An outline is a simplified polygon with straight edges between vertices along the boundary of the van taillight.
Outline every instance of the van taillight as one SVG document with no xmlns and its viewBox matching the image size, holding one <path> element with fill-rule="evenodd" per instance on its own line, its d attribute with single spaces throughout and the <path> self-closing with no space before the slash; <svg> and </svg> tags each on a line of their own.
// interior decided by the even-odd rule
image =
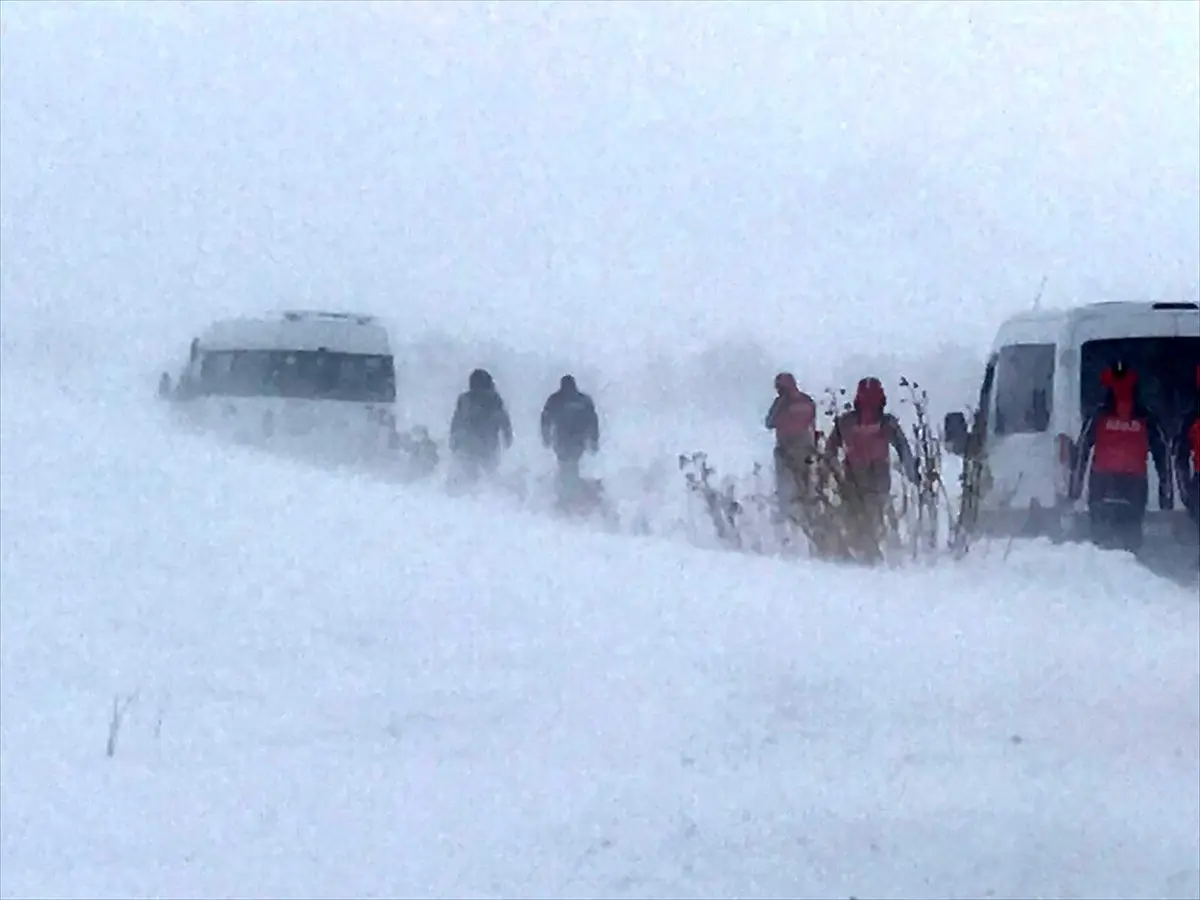
<svg viewBox="0 0 1200 900">
<path fill-rule="evenodd" d="M 1057 442 L 1059 463 L 1064 466 L 1070 467 L 1073 463 L 1075 448 L 1073 440 L 1067 435 L 1061 433 L 1057 435 Z"/>
</svg>

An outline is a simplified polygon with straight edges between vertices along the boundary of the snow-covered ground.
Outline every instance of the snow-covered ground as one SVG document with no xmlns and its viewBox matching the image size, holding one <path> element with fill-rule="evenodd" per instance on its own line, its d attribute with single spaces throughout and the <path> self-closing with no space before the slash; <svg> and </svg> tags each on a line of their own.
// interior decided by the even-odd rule
<svg viewBox="0 0 1200 900">
<path fill-rule="evenodd" d="M 870 571 L 705 551 L 668 538 L 607 535 L 514 509 L 499 500 L 448 498 L 431 486 L 403 486 L 286 461 L 168 427 L 152 401 L 96 402 L 9 368 L 0 387 L 0 812 L 0 893 L 5 897 L 273 896 L 618 897 L 1200 897 L 1200 606 L 1190 591 L 1153 577 L 1122 556 L 1032 544 L 933 570 Z M 123 711 L 111 757 L 106 753 L 114 702 Z"/>
</svg>

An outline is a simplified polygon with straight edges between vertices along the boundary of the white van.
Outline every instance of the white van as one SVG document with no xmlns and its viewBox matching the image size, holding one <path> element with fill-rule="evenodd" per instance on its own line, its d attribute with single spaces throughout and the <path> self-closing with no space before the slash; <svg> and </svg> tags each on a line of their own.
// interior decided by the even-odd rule
<svg viewBox="0 0 1200 900">
<path fill-rule="evenodd" d="M 1012 317 L 999 328 L 985 371 L 978 402 L 985 424 L 986 489 L 980 500 L 980 528 L 992 533 L 1037 533 L 1058 536 L 1075 532 L 1075 514 L 1082 512 L 1082 501 L 1072 504 L 1066 494 L 1084 419 L 1103 399 L 1101 372 L 1121 358 L 1138 372 L 1142 400 L 1158 418 L 1168 441 L 1175 440 L 1185 418 L 1195 414 L 1196 370 L 1200 360 L 1200 304 L 1189 302 L 1150 303 L 1110 302 L 1056 310 L 1037 310 Z M 946 446 L 960 455 L 966 445 L 966 420 L 962 413 L 950 413 L 945 420 Z M 1150 466 L 1150 525 L 1157 517 L 1157 475 Z"/>
<path fill-rule="evenodd" d="M 164 374 L 161 391 L 176 401 L 194 423 L 244 441 L 267 441 L 305 451 L 326 452 L 340 458 L 384 452 L 395 439 L 395 410 L 396 388 L 394 360 L 386 328 L 373 316 L 350 313 L 296 310 L 257 318 L 240 318 L 217 321 L 192 341 L 187 365 L 174 388 Z"/>
</svg>

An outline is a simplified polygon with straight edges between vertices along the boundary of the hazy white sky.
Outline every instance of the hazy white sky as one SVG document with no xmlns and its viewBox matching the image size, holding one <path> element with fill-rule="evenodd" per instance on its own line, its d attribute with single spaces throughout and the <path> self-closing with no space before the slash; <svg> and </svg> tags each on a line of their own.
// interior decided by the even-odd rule
<svg viewBox="0 0 1200 900">
<path fill-rule="evenodd" d="M 879 345 L 988 340 L 997 319 L 1028 302 L 1045 274 L 1047 302 L 1193 292 L 1200 279 L 1200 3 L 1164 3 L 667 3 L 452 3 L 5 3 L 0 4 L 0 305 L 7 329 L 29 315 L 118 328 L 130 321 L 156 324 L 170 343 L 211 316 L 270 306 L 314 303 L 376 310 L 414 328 L 493 336 L 519 347 L 584 345 L 611 355 L 657 346 L 682 349 L 746 335 L 810 359 Z"/>
</svg>

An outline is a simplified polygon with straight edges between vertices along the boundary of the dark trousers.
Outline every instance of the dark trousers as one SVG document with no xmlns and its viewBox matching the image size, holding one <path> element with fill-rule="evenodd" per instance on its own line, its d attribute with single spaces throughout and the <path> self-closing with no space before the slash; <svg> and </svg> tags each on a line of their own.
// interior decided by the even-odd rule
<svg viewBox="0 0 1200 900">
<path fill-rule="evenodd" d="M 1136 552 L 1141 548 L 1144 538 L 1144 523 L 1148 499 L 1148 483 L 1145 476 L 1093 472 L 1089 484 L 1088 508 L 1092 542 L 1103 549 L 1120 549 Z"/>
<path fill-rule="evenodd" d="M 1089 504 L 1089 512 L 1091 539 L 1098 546 L 1104 549 L 1118 549 L 1136 552 L 1141 549 L 1144 539 L 1144 530 L 1145 508 L 1118 501 L 1101 502 Z"/>
<path fill-rule="evenodd" d="M 478 481 L 482 477 L 494 473 L 499 466 L 499 454 L 483 452 L 460 452 L 454 454 L 454 464 L 453 481 L 459 484 L 470 484 Z"/>
<path fill-rule="evenodd" d="M 776 498 L 782 513 L 788 512 L 797 501 L 807 500 L 813 488 L 815 451 L 811 444 L 804 442 L 796 442 L 792 444 L 777 444 L 773 455 Z"/>
<path fill-rule="evenodd" d="M 1189 482 L 1185 483 L 1183 501 L 1185 506 L 1192 521 L 1200 526 L 1200 473 L 1193 473 Z"/>
<path fill-rule="evenodd" d="M 582 449 L 568 448 L 556 448 L 557 467 L 556 480 L 556 491 L 559 501 L 565 504 L 569 504 L 579 499 L 582 479 L 581 468 Z"/>
</svg>

